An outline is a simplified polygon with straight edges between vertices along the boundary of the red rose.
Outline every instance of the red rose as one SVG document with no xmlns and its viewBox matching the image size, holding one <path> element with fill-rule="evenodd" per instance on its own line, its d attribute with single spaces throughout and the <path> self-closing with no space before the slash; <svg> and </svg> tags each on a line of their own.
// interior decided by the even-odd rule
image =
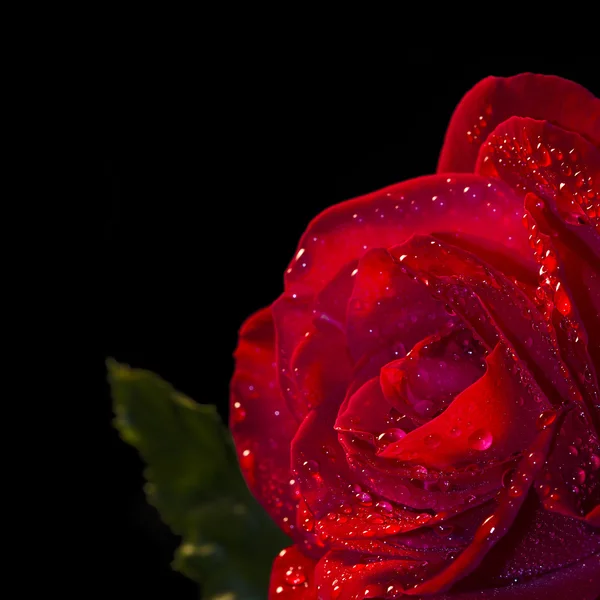
<svg viewBox="0 0 600 600">
<path fill-rule="evenodd" d="M 255 496 L 296 543 L 274 560 L 269 598 L 285 599 L 435 598 L 440 599 L 553 599 L 594 600 L 600 593 L 600 206 L 600 101 L 577 84 L 555 77 L 524 74 L 509 78 L 486 78 L 471 90 L 457 107 L 449 126 L 436 175 L 411 180 L 329 208 L 311 222 L 285 275 L 285 291 L 271 306 L 252 316 L 241 328 L 232 387 L 231 426 L 246 479 Z"/>
</svg>

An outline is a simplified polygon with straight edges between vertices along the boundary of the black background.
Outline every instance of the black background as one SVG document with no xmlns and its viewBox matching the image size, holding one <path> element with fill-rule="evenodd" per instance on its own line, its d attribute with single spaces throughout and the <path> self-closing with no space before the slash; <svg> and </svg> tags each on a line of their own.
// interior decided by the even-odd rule
<svg viewBox="0 0 600 600">
<path fill-rule="evenodd" d="M 310 218 L 331 204 L 407 179 L 434 172 L 445 129 L 458 100 L 478 81 L 488 75 L 508 76 L 526 71 L 559 75 L 579 82 L 600 97 L 597 57 L 585 64 L 579 59 L 564 64 L 536 58 L 490 56 L 468 61 L 454 60 L 452 69 L 428 59 L 399 61 L 397 70 L 358 84 L 350 72 L 340 76 L 338 68 L 282 72 L 248 63 L 213 79 L 183 71 L 152 72 L 127 86 L 127 93 L 114 80 L 115 115 L 108 130 L 109 146 L 98 173 L 105 222 L 102 275 L 106 292 L 101 359 L 109 357 L 156 372 L 197 401 L 216 404 L 226 419 L 229 381 L 233 367 L 232 355 L 239 326 L 250 313 L 272 302 L 282 290 L 282 275 Z M 124 595 L 195 599 L 195 586 L 168 567 L 177 541 L 146 504 L 142 492 L 142 464 L 135 451 L 121 442 L 111 425 L 112 414 L 102 361 L 98 362 L 98 405 L 105 431 L 106 453 L 111 480 L 107 507 L 112 541 L 105 575 Z"/>
</svg>

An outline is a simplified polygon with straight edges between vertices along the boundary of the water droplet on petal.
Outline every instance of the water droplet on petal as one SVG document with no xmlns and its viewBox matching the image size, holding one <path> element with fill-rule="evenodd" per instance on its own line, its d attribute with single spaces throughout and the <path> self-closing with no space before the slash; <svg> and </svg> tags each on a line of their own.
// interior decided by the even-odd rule
<svg viewBox="0 0 600 600">
<path fill-rule="evenodd" d="M 297 586 L 302 584 L 306 582 L 306 576 L 299 567 L 295 568 L 291 566 L 286 573 L 284 577 L 286 583 L 291 586 Z"/>
<path fill-rule="evenodd" d="M 355 497 L 362 505 L 367 506 L 371 506 L 372 504 L 372 499 L 371 495 L 365 492 L 358 492 Z"/>
<path fill-rule="evenodd" d="M 233 423 L 236 424 L 243 422 L 246 417 L 246 412 L 242 405 L 239 401 L 235 401 L 233 405 L 232 418 Z"/>
<path fill-rule="evenodd" d="M 510 468 L 505 471 L 502 477 L 502 484 L 504 488 L 509 488 L 512 482 L 512 480 L 516 472 L 516 468 Z"/>
<path fill-rule="evenodd" d="M 521 486 L 517 484 L 512 484 L 514 485 L 511 485 L 508 491 L 509 496 L 514 497 L 518 497 L 522 495 L 524 490 Z"/>
<path fill-rule="evenodd" d="M 561 286 L 556 289 L 554 296 L 554 302 L 555 306 L 560 313 L 566 316 L 571 312 L 571 303 L 569 298 L 567 294 Z"/>
<path fill-rule="evenodd" d="M 595 454 L 591 454 L 590 459 L 590 464 L 594 470 L 598 470 L 600 467 L 600 458 L 599 456 Z"/>
<path fill-rule="evenodd" d="M 308 473 L 313 473 L 318 472 L 319 468 L 319 465 L 317 461 L 311 460 L 307 460 L 302 465 L 304 470 Z"/>
<path fill-rule="evenodd" d="M 364 590 L 362 596 L 364 599 L 373 598 L 383 598 L 385 595 L 385 588 L 377 584 L 371 584 Z"/>
<path fill-rule="evenodd" d="M 405 437 L 406 435 L 405 431 L 399 428 L 391 428 L 380 434 L 377 439 L 382 446 L 386 446 L 401 439 Z"/>
<path fill-rule="evenodd" d="M 469 436 L 468 441 L 469 445 L 472 449 L 480 451 L 484 451 L 488 449 L 492 445 L 493 439 L 492 434 L 488 431 L 484 429 L 478 429 Z"/>
<path fill-rule="evenodd" d="M 573 479 L 580 485 L 584 483 L 586 479 L 586 473 L 583 469 L 579 468 L 574 473 Z"/>
<path fill-rule="evenodd" d="M 537 423 L 537 428 L 541 430 L 546 428 L 552 424 L 555 420 L 557 415 L 555 409 L 550 409 L 541 413 L 538 418 Z"/>
<path fill-rule="evenodd" d="M 376 507 L 380 509 L 382 511 L 387 513 L 391 513 L 393 511 L 393 507 L 392 506 L 389 502 L 385 501 L 380 501 L 376 503 Z"/>
</svg>

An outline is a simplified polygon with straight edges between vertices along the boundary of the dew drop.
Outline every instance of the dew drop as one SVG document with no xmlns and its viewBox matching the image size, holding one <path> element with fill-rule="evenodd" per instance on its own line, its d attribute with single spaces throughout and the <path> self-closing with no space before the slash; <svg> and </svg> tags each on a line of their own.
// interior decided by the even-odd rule
<svg viewBox="0 0 600 600">
<path fill-rule="evenodd" d="M 385 588 L 376 584 L 372 584 L 364 589 L 362 596 L 364 599 L 375 598 L 383 598 L 385 595 Z"/>
<path fill-rule="evenodd" d="M 371 495 L 365 492 L 358 492 L 355 497 L 360 503 L 361 504 L 365 506 L 371 506 L 372 504 L 372 499 Z"/>
<path fill-rule="evenodd" d="M 538 162 L 541 166 L 546 167 L 551 164 L 551 159 L 550 154 L 548 150 L 544 144 L 540 143 L 537 147 L 537 158 L 536 156 Z"/>
<path fill-rule="evenodd" d="M 385 501 L 380 501 L 376 503 L 376 507 L 380 509 L 382 511 L 387 513 L 391 513 L 393 511 L 393 507 L 392 506 L 389 502 Z"/>
<path fill-rule="evenodd" d="M 475 537 L 478 540 L 488 539 L 496 532 L 499 521 L 499 517 L 495 514 L 493 514 L 484 521 L 477 531 Z"/>
<path fill-rule="evenodd" d="M 386 591 L 386 597 L 395 600 L 404 597 L 404 591 L 403 587 L 398 585 L 393 584 L 389 585 Z"/>
<path fill-rule="evenodd" d="M 375 513 L 371 513 L 367 515 L 367 519 L 370 523 L 379 524 L 383 524 L 384 520 L 379 514 Z"/>
<path fill-rule="evenodd" d="M 558 311 L 562 314 L 566 316 L 571 312 L 571 303 L 569 298 L 567 294 L 561 286 L 556 289 L 554 296 L 554 303 Z"/>
<path fill-rule="evenodd" d="M 556 410 L 550 409 L 541 413 L 539 416 L 536 424 L 538 429 L 542 430 L 547 428 L 549 426 L 555 421 L 556 417 Z"/>
<path fill-rule="evenodd" d="M 399 440 L 405 437 L 406 435 L 405 431 L 399 428 L 390 428 L 378 436 L 377 440 L 381 446 L 386 446 Z"/>
<path fill-rule="evenodd" d="M 246 412 L 242 405 L 239 401 L 235 401 L 233 405 L 232 418 L 234 424 L 238 424 L 244 421 L 246 417 Z"/>
<path fill-rule="evenodd" d="M 302 466 L 306 473 L 317 473 L 319 470 L 319 464 L 317 461 L 313 460 L 308 460 L 304 462 Z"/>
<path fill-rule="evenodd" d="M 543 453 L 534 451 L 535 452 L 531 452 L 527 457 L 527 461 L 534 466 L 536 466 L 544 462 L 545 458 Z"/>
<path fill-rule="evenodd" d="M 462 435 L 462 431 L 461 429 L 457 427 L 452 427 L 454 428 L 450 429 L 449 434 L 450 437 L 457 438 L 461 436 Z"/>
<path fill-rule="evenodd" d="M 516 472 L 516 469 L 512 468 L 510 468 L 505 471 L 502 477 L 502 484 L 504 488 L 508 488 L 511 486 L 512 480 Z"/>
<path fill-rule="evenodd" d="M 573 479 L 580 485 L 584 483 L 586 479 L 586 473 L 583 469 L 579 468 L 574 473 Z"/>
<path fill-rule="evenodd" d="M 574 446 L 569 446 L 568 451 L 571 456 L 576 457 L 577 457 L 579 453 L 578 449 Z"/>
<path fill-rule="evenodd" d="M 297 586 L 302 584 L 306 582 L 306 575 L 298 568 L 294 569 L 292 566 L 285 574 L 284 579 L 287 584 L 291 586 Z"/>
<path fill-rule="evenodd" d="M 428 469 L 425 466 L 421 465 L 417 465 L 412 468 L 411 472 L 414 477 L 419 478 L 423 478 L 427 477 L 428 473 Z"/>
<path fill-rule="evenodd" d="M 590 457 L 590 466 L 591 464 L 593 470 L 598 470 L 600 467 L 600 458 L 599 456 L 595 454 L 591 454 Z"/>
<path fill-rule="evenodd" d="M 491 433 L 484 429 L 478 429 L 469 436 L 468 441 L 470 447 L 475 450 L 482 451 L 487 450 L 491 446 L 493 441 L 493 437 Z"/>
<path fill-rule="evenodd" d="M 521 486 L 516 484 L 512 484 L 508 490 L 508 492 L 509 496 L 514 497 L 519 497 L 523 494 L 523 490 Z"/>
</svg>

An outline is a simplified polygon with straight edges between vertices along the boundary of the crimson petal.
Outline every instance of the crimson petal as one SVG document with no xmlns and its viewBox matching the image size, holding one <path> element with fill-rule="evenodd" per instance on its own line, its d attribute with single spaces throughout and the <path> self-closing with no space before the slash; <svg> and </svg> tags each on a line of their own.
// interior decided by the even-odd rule
<svg viewBox="0 0 600 600">
<path fill-rule="evenodd" d="M 396 357 L 402 357 L 419 341 L 443 327 L 451 318 L 439 303 L 432 299 L 422 285 L 407 278 L 385 249 L 377 248 L 368 251 L 359 262 L 354 277 L 354 287 L 348 304 L 347 329 L 348 344 L 354 360 L 360 360 L 363 356 L 372 354 L 381 348 L 393 348 Z"/>
<path fill-rule="evenodd" d="M 414 346 L 406 358 L 393 361 L 382 367 L 380 376 L 382 389 L 387 401 L 401 413 L 405 414 L 420 426 L 444 410 L 456 396 L 479 378 L 485 370 L 484 349 L 473 337 L 470 331 L 463 326 L 455 326 L 455 321 L 451 321 L 446 327 L 433 336 L 427 337 Z"/>
<path fill-rule="evenodd" d="M 361 561 L 360 554 L 348 552 L 330 552 L 320 560 L 315 570 L 315 576 L 319 590 L 319 600 L 361 600 L 365 598 L 383 598 L 387 600 L 396 600 L 406 597 L 404 590 L 414 584 L 415 580 L 426 575 L 429 565 L 415 560 L 382 560 L 370 562 Z M 561 600 L 576 593 L 577 600 L 596 600 L 600 591 L 600 555 L 594 555 L 571 566 L 520 582 L 502 587 L 496 587 L 475 591 L 452 591 L 435 595 L 435 600 Z M 426 600 L 432 596 L 411 596 L 417 600 Z"/>
<path fill-rule="evenodd" d="M 528 117 L 550 121 L 566 129 L 581 133 L 596 145 L 600 144 L 600 101 L 587 90 L 574 82 L 554 76 L 526 73 L 507 78 L 488 77 L 476 84 L 461 100 L 453 114 L 447 130 L 437 169 L 437 173 L 473 172 L 479 148 L 493 129 L 508 118 L 515 116 Z"/>
<path fill-rule="evenodd" d="M 290 484 L 291 475 L 289 446 L 297 428 L 297 424 L 288 409 L 277 387 L 274 353 L 274 333 L 272 315 L 268 307 L 252 315 L 241 327 L 235 357 L 235 372 L 231 382 L 230 428 L 234 439 L 239 461 L 245 478 L 254 495 L 284 531 L 292 536 L 299 536 L 289 525 L 294 523 L 296 504 Z"/>
<path fill-rule="evenodd" d="M 413 234 L 447 230 L 460 233 L 478 235 L 484 230 L 488 239 L 510 254 L 520 256 L 535 269 L 535 263 L 531 257 L 526 234 L 521 225 L 522 201 L 504 184 L 474 174 L 459 174 L 451 176 L 433 175 L 402 182 L 364 196 L 335 205 L 324 211 L 311 222 L 301 239 L 295 256 L 286 272 L 285 283 L 286 294 L 296 294 L 298 298 L 311 298 L 318 292 L 350 261 L 359 259 L 371 248 L 385 248 L 401 243 Z"/>
<path fill-rule="evenodd" d="M 317 596 L 314 575 L 315 562 L 300 552 L 297 547 L 293 546 L 281 551 L 275 559 L 271 573 L 268 600 L 316 600 Z"/>
<path fill-rule="evenodd" d="M 488 349 L 493 349 L 499 340 L 512 348 L 525 363 L 547 398 L 555 405 L 568 404 L 580 395 L 561 358 L 555 332 L 525 293 L 501 273 L 480 260 L 470 253 L 427 236 L 415 236 L 408 242 L 389 251 L 402 264 L 407 273 L 418 279 L 432 291 L 433 295 L 451 305 L 454 310 L 481 339 Z"/>
<path fill-rule="evenodd" d="M 539 415 L 552 407 L 547 399 L 541 394 L 534 381 L 526 373 L 516 374 L 514 368 L 514 358 L 499 344 L 487 358 L 487 372 L 457 397 L 442 414 L 385 448 L 381 454 L 382 457 L 394 458 L 442 470 L 477 463 L 487 464 L 508 459 L 530 445 L 538 432 L 537 426 Z"/>
<path fill-rule="evenodd" d="M 489 552 L 477 570 L 459 584 L 460 590 L 479 589 L 494 585 L 503 585 L 563 568 L 600 552 L 600 531 L 595 530 L 588 524 L 583 521 L 543 509 L 535 493 L 531 490 L 511 529 L 499 543 Z"/>
</svg>

